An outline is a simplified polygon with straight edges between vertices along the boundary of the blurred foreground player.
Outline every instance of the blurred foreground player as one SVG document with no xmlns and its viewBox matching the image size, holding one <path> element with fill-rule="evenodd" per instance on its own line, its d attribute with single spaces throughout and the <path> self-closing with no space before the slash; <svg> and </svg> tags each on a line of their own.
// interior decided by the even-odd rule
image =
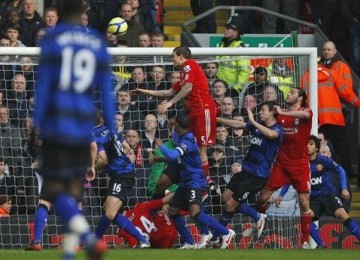
<svg viewBox="0 0 360 260">
<path fill-rule="evenodd" d="M 36 98 L 37 102 L 34 117 L 34 126 L 40 130 L 42 137 L 42 164 L 40 168 L 40 173 L 44 179 L 41 194 L 54 205 L 55 211 L 63 220 L 67 231 L 64 240 L 64 259 L 73 259 L 79 240 L 83 241 L 90 259 L 99 259 L 106 248 L 91 231 L 88 223 L 80 210 L 78 209 L 76 199 L 82 196 L 82 180 L 86 172 L 86 180 L 92 180 L 96 177 L 93 168 L 89 171 L 90 161 L 90 145 L 94 123 L 95 109 L 92 96 L 96 86 L 102 94 L 102 99 L 105 117 L 108 127 L 114 133 L 113 119 L 114 111 L 110 83 L 109 57 L 102 36 L 94 31 L 86 31 L 80 25 L 80 17 L 83 11 L 83 0 L 62 0 L 60 4 L 61 17 L 63 22 L 47 33 L 41 42 L 41 53 L 39 67 L 39 80 L 36 91 Z"/>
</svg>

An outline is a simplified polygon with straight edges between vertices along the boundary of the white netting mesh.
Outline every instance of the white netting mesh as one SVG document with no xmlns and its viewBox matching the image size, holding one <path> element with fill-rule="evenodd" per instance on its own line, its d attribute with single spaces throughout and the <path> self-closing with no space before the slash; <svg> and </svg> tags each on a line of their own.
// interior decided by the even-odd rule
<svg viewBox="0 0 360 260">
<path fill-rule="evenodd" d="M 22 238 L 18 240 L 7 240 L 0 243 L 4 247 L 21 247 L 29 241 L 28 224 L 35 213 L 38 200 L 38 183 L 32 157 L 34 153 L 28 143 L 28 135 L 31 124 L 31 118 L 35 103 L 33 98 L 37 75 L 37 56 L 22 55 L 12 56 L 1 55 L 0 60 L 0 102 L 9 108 L 10 127 L 4 120 L 0 124 L 1 132 L 0 141 L 1 149 L 0 154 L 4 159 L 6 167 L 5 176 L 14 182 L 4 189 L 2 184 L 0 190 L 14 197 L 12 214 L 21 216 L 9 222 L 13 223 L 6 229 L 4 225 L 0 225 L 2 236 L 17 234 Z M 155 137 L 168 139 L 167 118 L 157 114 L 157 107 L 163 100 L 142 96 L 131 99 L 128 91 L 135 88 L 166 89 L 170 87 L 172 78 L 177 76 L 169 55 L 152 55 L 150 48 L 148 55 L 135 57 L 126 55 L 113 56 L 112 64 L 114 96 L 116 95 L 119 125 L 118 130 L 123 132 L 135 152 L 136 184 L 129 197 L 128 203 L 130 207 L 139 202 L 150 199 L 148 186 L 152 166 L 150 160 L 153 150 L 152 129 L 155 128 Z M 279 89 L 300 85 L 301 76 L 309 69 L 309 56 L 290 55 L 278 56 L 263 55 L 255 56 L 229 56 L 225 58 L 220 55 L 207 56 L 197 55 L 195 57 L 209 75 L 210 90 L 216 100 L 222 102 L 223 96 L 228 97 L 233 111 L 229 112 L 228 104 L 223 101 L 223 116 L 246 117 L 242 108 L 243 103 L 248 99 L 247 94 L 255 94 L 255 108 L 256 115 L 262 102 L 277 95 L 278 101 L 285 107 L 284 99 Z M 225 146 L 225 153 L 219 154 L 213 148 L 208 151 L 211 176 L 223 191 L 231 176 L 232 164 L 241 162 L 249 146 L 251 137 L 244 131 L 237 131 L 219 126 L 217 130 L 217 142 Z M 241 216 L 234 218 L 233 225 L 238 234 L 237 247 L 287 247 L 291 240 L 292 247 L 297 246 L 299 231 L 297 233 L 298 217 L 271 217 L 267 224 L 267 229 L 263 238 L 256 240 L 252 238 L 239 240 L 242 230 L 250 225 L 248 217 Z M 250 87 L 248 91 L 243 90 L 240 95 L 229 88 L 223 93 L 215 89 L 215 84 L 221 84 L 206 65 L 216 63 L 216 67 L 238 60 L 246 60 L 250 61 L 249 78 L 244 87 Z M 83 210 L 95 226 L 101 211 L 101 204 L 107 189 L 108 177 L 100 171 L 95 181 L 84 184 Z M 59 243 L 57 235 L 62 233 L 61 223 L 51 217 L 45 232 L 46 238 L 44 242 L 45 246 L 51 247 Z M 208 212 L 217 216 L 223 212 L 219 195 L 214 193 L 210 195 Z M 266 83 L 254 83 L 254 71 L 267 70 Z M 176 114 L 181 107 L 176 105 L 168 114 Z M 147 116 L 150 112 L 157 118 L 157 123 L 152 121 L 152 117 Z M 264 97 L 267 88 L 273 92 Z M 22 85 L 25 80 L 26 88 Z"/>
</svg>

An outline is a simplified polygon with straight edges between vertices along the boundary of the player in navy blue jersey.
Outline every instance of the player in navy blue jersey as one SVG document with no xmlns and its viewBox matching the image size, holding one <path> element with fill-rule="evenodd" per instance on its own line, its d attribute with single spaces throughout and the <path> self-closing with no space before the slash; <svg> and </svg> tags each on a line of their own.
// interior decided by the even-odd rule
<svg viewBox="0 0 360 260">
<path fill-rule="evenodd" d="M 95 167 L 98 169 L 103 168 L 106 173 L 111 177 L 105 201 L 103 207 L 103 214 L 99 221 L 98 225 L 95 232 L 96 236 L 100 239 L 103 235 L 108 227 L 112 222 L 138 240 L 140 248 L 149 247 L 149 243 L 136 228 L 128 218 L 121 214 L 120 210 L 125 202 L 127 201 L 127 195 L 134 186 L 135 180 L 134 166 L 128 157 L 128 155 L 132 150 L 131 148 L 121 134 L 118 134 L 114 137 L 108 127 L 103 125 L 100 115 L 97 121 L 98 125 L 94 130 L 94 136 L 98 149 L 98 153 Z"/>
<path fill-rule="evenodd" d="M 42 162 L 40 173 L 44 179 L 41 194 L 54 205 L 55 211 L 63 220 L 67 228 L 67 232 L 64 242 L 64 258 L 73 258 L 80 236 L 91 258 L 96 259 L 104 252 L 106 247 L 90 232 L 90 228 L 81 211 L 78 209 L 76 199 L 82 197 L 82 180 L 86 173 L 87 180 L 95 179 L 95 174 L 93 170 L 87 171 L 90 165 L 90 145 L 94 123 L 94 115 L 95 109 L 92 96 L 96 89 L 102 93 L 102 101 L 106 122 L 111 132 L 115 132 L 113 122 L 113 102 L 111 94 L 109 59 L 106 48 L 106 44 L 100 34 L 94 31 L 86 31 L 80 24 L 80 17 L 83 11 L 83 0 L 63 0 L 58 2 L 62 23 L 45 35 L 40 44 L 41 50 L 39 65 L 39 80 L 36 89 L 36 106 L 34 116 L 34 126 L 40 130 L 42 137 Z"/>
<path fill-rule="evenodd" d="M 222 236 L 223 240 L 221 248 L 227 248 L 231 242 L 235 235 L 234 231 L 221 225 L 214 219 L 201 210 L 202 192 L 207 185 L 207 182 L 201 164 L 201 159 L 199 147 L 193 134 L 189 129 L 191 122 L 188 116 L 184 114 L 176 116 L 175 130 L 179 136 L 179 140 L 175 149 L 170 149 L 163 145 L 159 145 L 159 147 L 164 154 L 166 162 L 177 162 L 179 167 L 180 179 L 178 186 L 173 199 L 170 203 L 169 211 L 169 215 L 173 220 L 175 225 L 185 242 L 184 249 L 197 248 L 188 229 L 186 227 L 184 219 L 179 214 L 181 209 L 188 210 L 191 217 L 200 224 L 208 226 L 218 231 Z"/>
<path fill-rule="evenodd" d="M 260 113 L 260 120 L 264 123 L 262 124 L 255 121 L 254 116 L 251 110 L 247 109 L 249 119 L 249 123 L 245 123 L 237 120 L 230 119 L 218 118 L 217 122 L 236 128 L 246 128 L 252 133 L 251 145 L 242 163 L 242 171 L 233 175 L 226 189 L 222 195 L 222 199 L 225 203 L 225 209 L 221 217 L 219 222 L 225 226 L 230 222 L 236 210 L 241 213 L 248 215 L 255 220 L 257 225 L 242 234 L 249 237 L 253 231 L 257 230 L 257 236 L 260 237 L 265 224 L 266 215 L 258 212 L 247 204 L 247 199 L 257 194 L 264 186 L 268 178 L 271 167 L 276 157 L 278 150 L 283 139 L 283 130 L 277 121 L 274 115 L 274 106 L 277 104 L 273 101 L 268 101 L 261 106 Z M 215 232 L 210 244 L 216 244 L 218 235 Z"/>
<path fill-rule="evenodd" d="M 357 222 L 351 218 L 345 210 L 342 202 L 339 196 L 341 196 L 346 199 L 351 198 L 346 184 L 346 174 L 343 168 L 330 158 L 329 158 L 318 153 L 320 148 L 320 140 L 315 136 L 311 135 L 308 145 L 308 153 L 310 162 L 311 176 L 310 208 L 315 214 L 314 220 L 319 219 L 324 214 L 335 217 L 340 220 L 357 239 L 360 240 L 360 228 Z M 330 171 L 332 170 L 338 173 L 340 178 L 341 194 L 339 194 L 336 188 L 331 181 L 330 176 Z M 313 222 L 311 226 L 310 234 L 320 247 L 324 246 L 317 228 Z"/>
</svg>

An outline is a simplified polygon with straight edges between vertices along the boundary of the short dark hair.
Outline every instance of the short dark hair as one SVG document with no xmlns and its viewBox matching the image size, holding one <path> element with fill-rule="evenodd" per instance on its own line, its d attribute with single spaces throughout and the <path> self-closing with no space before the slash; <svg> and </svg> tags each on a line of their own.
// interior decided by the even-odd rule
<svg viewBox="0 0 360 260">
<path fill-rule="evenodd" d="M 310 140 L 314 141 L 316 148 L 318 151 L 320 148 L 320 139 L 314 135 L 310 135 L 309 141 Z"/>
<path fill-rule="evenodd" d="M 176 119 L 176 123 L 182 128 L 184 129 L 188 129 L 190 127 L 191 123 L 189 116 L 186 114 L 182 114 L 184 113 L 177 115 Z"/>
<path fill-rule="evenodd" d="M 270 112 L 271 111 L 274 109 L 274 106 L 278 105 L 276 101 L 272 100 L 273 101 L 265 101 L 261 106 L 261 107 L 265 105 L 268 106 Z"/>
<path fill-rule="evenodd" d="M 71 17 L 79 15 L 77 16 L 79 16 L 84 12 L 86 11 L 86 7 L 83 5 L 83 1 L 81 0 L 62 0 L 59 2 L 59 6 L 57 9 L 59 10 L 61 18 L 65 20 Z"/>
<path fill-rule="evenodd" d="M 184 55 L 182 56 L 186 59 L 191 59 L 192 57 L 191 51 L 188 47 L 184 46 L 179 46 L 177 47 L 172 51 L 175 52 L 177 56 Z"/>
<path fill-rule="evenodd" d="M 6 31 L 9 30 L 9 29 L 18 31 L 20 34 L 20 25 L 17 23 L 10 23 L 8 26 L 7 24 Z"/>
<path fill-rule="evenodd" d="M 11 197 L 6 195 L 0 195 L 0 205 L 2 205 L 9 201 L 11 201 Z"/>
</svg>

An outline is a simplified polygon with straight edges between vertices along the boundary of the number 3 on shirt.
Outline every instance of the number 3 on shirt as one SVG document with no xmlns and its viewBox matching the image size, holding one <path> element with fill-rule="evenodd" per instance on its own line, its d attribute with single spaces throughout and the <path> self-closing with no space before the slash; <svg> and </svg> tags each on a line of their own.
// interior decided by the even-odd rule
<svg viewBox="0 0 360 260">
<path fill-rule="evenodd" d="M 81 93 L 87 90 L 91 85 L 93 81 L 95 73 L 96 65 L 96 60 L 95 56 L 93 52 L 87 49 L 81 49 L 74 52 L 74 47 L 67 47 L 62 50 L 62 59 L 60 79 L 60 85 L 59 83 L 60 90 L 67 91 L 70 89 L 71 85 L 73 85 L 74 91 L 77 93 Z"/>
</svg>

